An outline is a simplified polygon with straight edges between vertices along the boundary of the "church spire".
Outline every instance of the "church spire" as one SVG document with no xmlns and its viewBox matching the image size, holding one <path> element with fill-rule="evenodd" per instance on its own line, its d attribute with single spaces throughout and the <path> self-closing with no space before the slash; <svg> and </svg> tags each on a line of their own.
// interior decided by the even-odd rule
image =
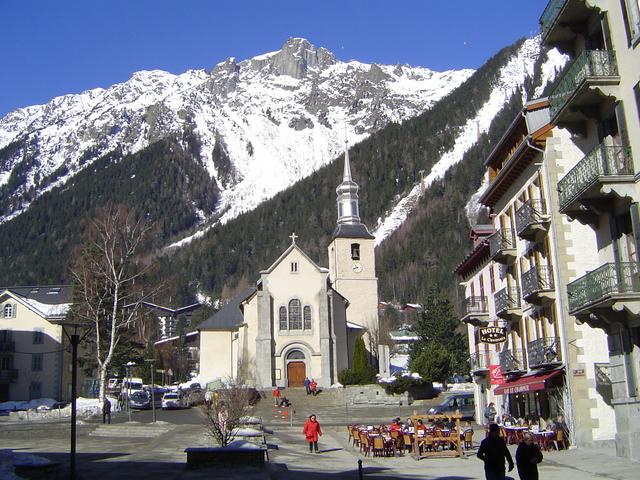
<svg viewBox="0 0 640 480">
<path fill-rule="evenodd" d="M 336 188 L 338 212 L 338 218 L 337 222 L 339 225 L 344 224 L 361 224 L 359 213 L 358 186 L 353 180 L 351 176 L 351 172 L 348 147 L 348 143 L 345 137 L 345 157 L 343 179 L 342 183 Z"/>
</svg>

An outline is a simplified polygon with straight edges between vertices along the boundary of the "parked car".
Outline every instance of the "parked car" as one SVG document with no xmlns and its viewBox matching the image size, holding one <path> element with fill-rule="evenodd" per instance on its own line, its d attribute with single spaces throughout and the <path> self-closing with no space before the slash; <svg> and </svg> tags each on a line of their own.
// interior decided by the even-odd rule
<svg viewBox="0 0 640 480">
<path fill-rule="evenodd" d="M 441 404 L 428 410 L 428 414 L 443 414 L 454 413 L 459 410 L 463 419 L 473 419 L 475 412 L 474 394 L 456 394 L 447 397 Z"/>
<path fill-rule="evenodd" d="M 168 392 L 163 395 L 161 405 L 162 409 L 175 409 L 184 408 L 188 406 L 187 402 L 186 402 L 184 397 L 178 393 L 174 392 Z"/>
<path fill-rule="evenodd" d="M 151 408 L 151 397 L 148 391 L 136 391 L 131 394 L 131 398 L 129 400 L 129 407 L 137 409 L 147 409 Z"/>
</svg>

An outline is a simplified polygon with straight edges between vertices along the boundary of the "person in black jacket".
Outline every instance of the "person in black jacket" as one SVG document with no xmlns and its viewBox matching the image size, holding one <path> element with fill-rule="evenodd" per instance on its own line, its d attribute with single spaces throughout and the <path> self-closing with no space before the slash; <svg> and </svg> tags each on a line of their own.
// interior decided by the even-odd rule
<svg viewBox="0 0 640 480">
<path fill-rule="evenodd" d="M 543 458 L 543 456 L 538 446 L 533 441 L 533 436 L 529 433 L 525 433 L 523 440 L 519 445 L 516 452 L 516 460 L 518 473 L 521 480 L 538 480 L 538 471 L 537 464 L 541 462 Z"/>
<path fill-rule="evenodd" d="M 500 428 L 497 424 L 493 423 L 489 427 L 489 436 L 481 442 L 477 455 L 484 463 L 485 476 L 486 480 L 504 480 L 506 475 L 505 472 L 505 458 L 509 466 L 509 472 L 513 470 L 514 466 L 513 460 L 505 442 L 500 436 Z"/>
</svg>

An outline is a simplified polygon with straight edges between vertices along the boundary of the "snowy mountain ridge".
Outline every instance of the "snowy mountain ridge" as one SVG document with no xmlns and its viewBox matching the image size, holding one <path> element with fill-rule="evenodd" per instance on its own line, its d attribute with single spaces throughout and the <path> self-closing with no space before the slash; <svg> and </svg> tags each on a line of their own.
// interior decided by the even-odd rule
<svg viewBox="0 0 640 480">
<path fill-rule="evenodd" d="M 128 81 L 104 89 L 100 88 L 54 98 L 49 103 L 14 110 L 0 120 L 0 223 L 8 221 L 26 210 L 43 193 L 57 186 L 66 184 L 77 173 L 105 155 L 116 152 L 121 156 L 138 152 L 164 137 L 190 132 L 199 140 L 199 154 L 193 160 L 203 165 L 221 193 L 207 212 L 199 212 L 201 219 L 225 222 L 252 208 L 328 163 L 343 151 L 345 136 L 352 145 L 391 122 L 401 122 L 420 113 L 457 87 L 472 74 L 472 70 L 436 72 L 421 67 L 393 66 L 340 61 L 328 50 L 311 45 L 306 39 L 288 39 L 280 50 L 239 62 L 232 58 L 218 64 L 211 71 L 193 70 L 177 75 L 158 70 L 135 72 Z"/>
</svg>

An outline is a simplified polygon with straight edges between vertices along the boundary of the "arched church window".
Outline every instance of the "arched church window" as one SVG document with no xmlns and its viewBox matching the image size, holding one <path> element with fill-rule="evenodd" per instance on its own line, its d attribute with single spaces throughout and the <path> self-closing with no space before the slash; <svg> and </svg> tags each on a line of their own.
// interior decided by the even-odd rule
<svg viewBox="0 0 640 480">
<path fill-rule="evenodd" d="M 289 317 L 289 330 L 302 330 L 301 304 L 298 299 L 292 299 L 289 303 L 289 309 L 288 313 Z"/>
<path fill-rule="evenodd" d="M 304 353 L 299 350 L 293 350 L 287 354 L 287 360 L 304 360 L 305 358 Z"/>
<path fill-rule="evenodd" d="M 351 258 L 354 260 L 360 260 L 360 247 L 359 243 L 352 243 L 351 246 Z"/>
<path fill-rule="evenodd" d="M 279 309 L 279 329 L 282 330 L 286 330 L 287 328 L 287 314 L 286 307 L 282 305 Z"/>
<path fill-rule="evenodd" d="M 307 305 L 308 306 L 305 306 L 303 311 L 304 327 L 305 330 L 309 330 L 312 328 L 311 317 L 311 307 Z"/>
</svg>

